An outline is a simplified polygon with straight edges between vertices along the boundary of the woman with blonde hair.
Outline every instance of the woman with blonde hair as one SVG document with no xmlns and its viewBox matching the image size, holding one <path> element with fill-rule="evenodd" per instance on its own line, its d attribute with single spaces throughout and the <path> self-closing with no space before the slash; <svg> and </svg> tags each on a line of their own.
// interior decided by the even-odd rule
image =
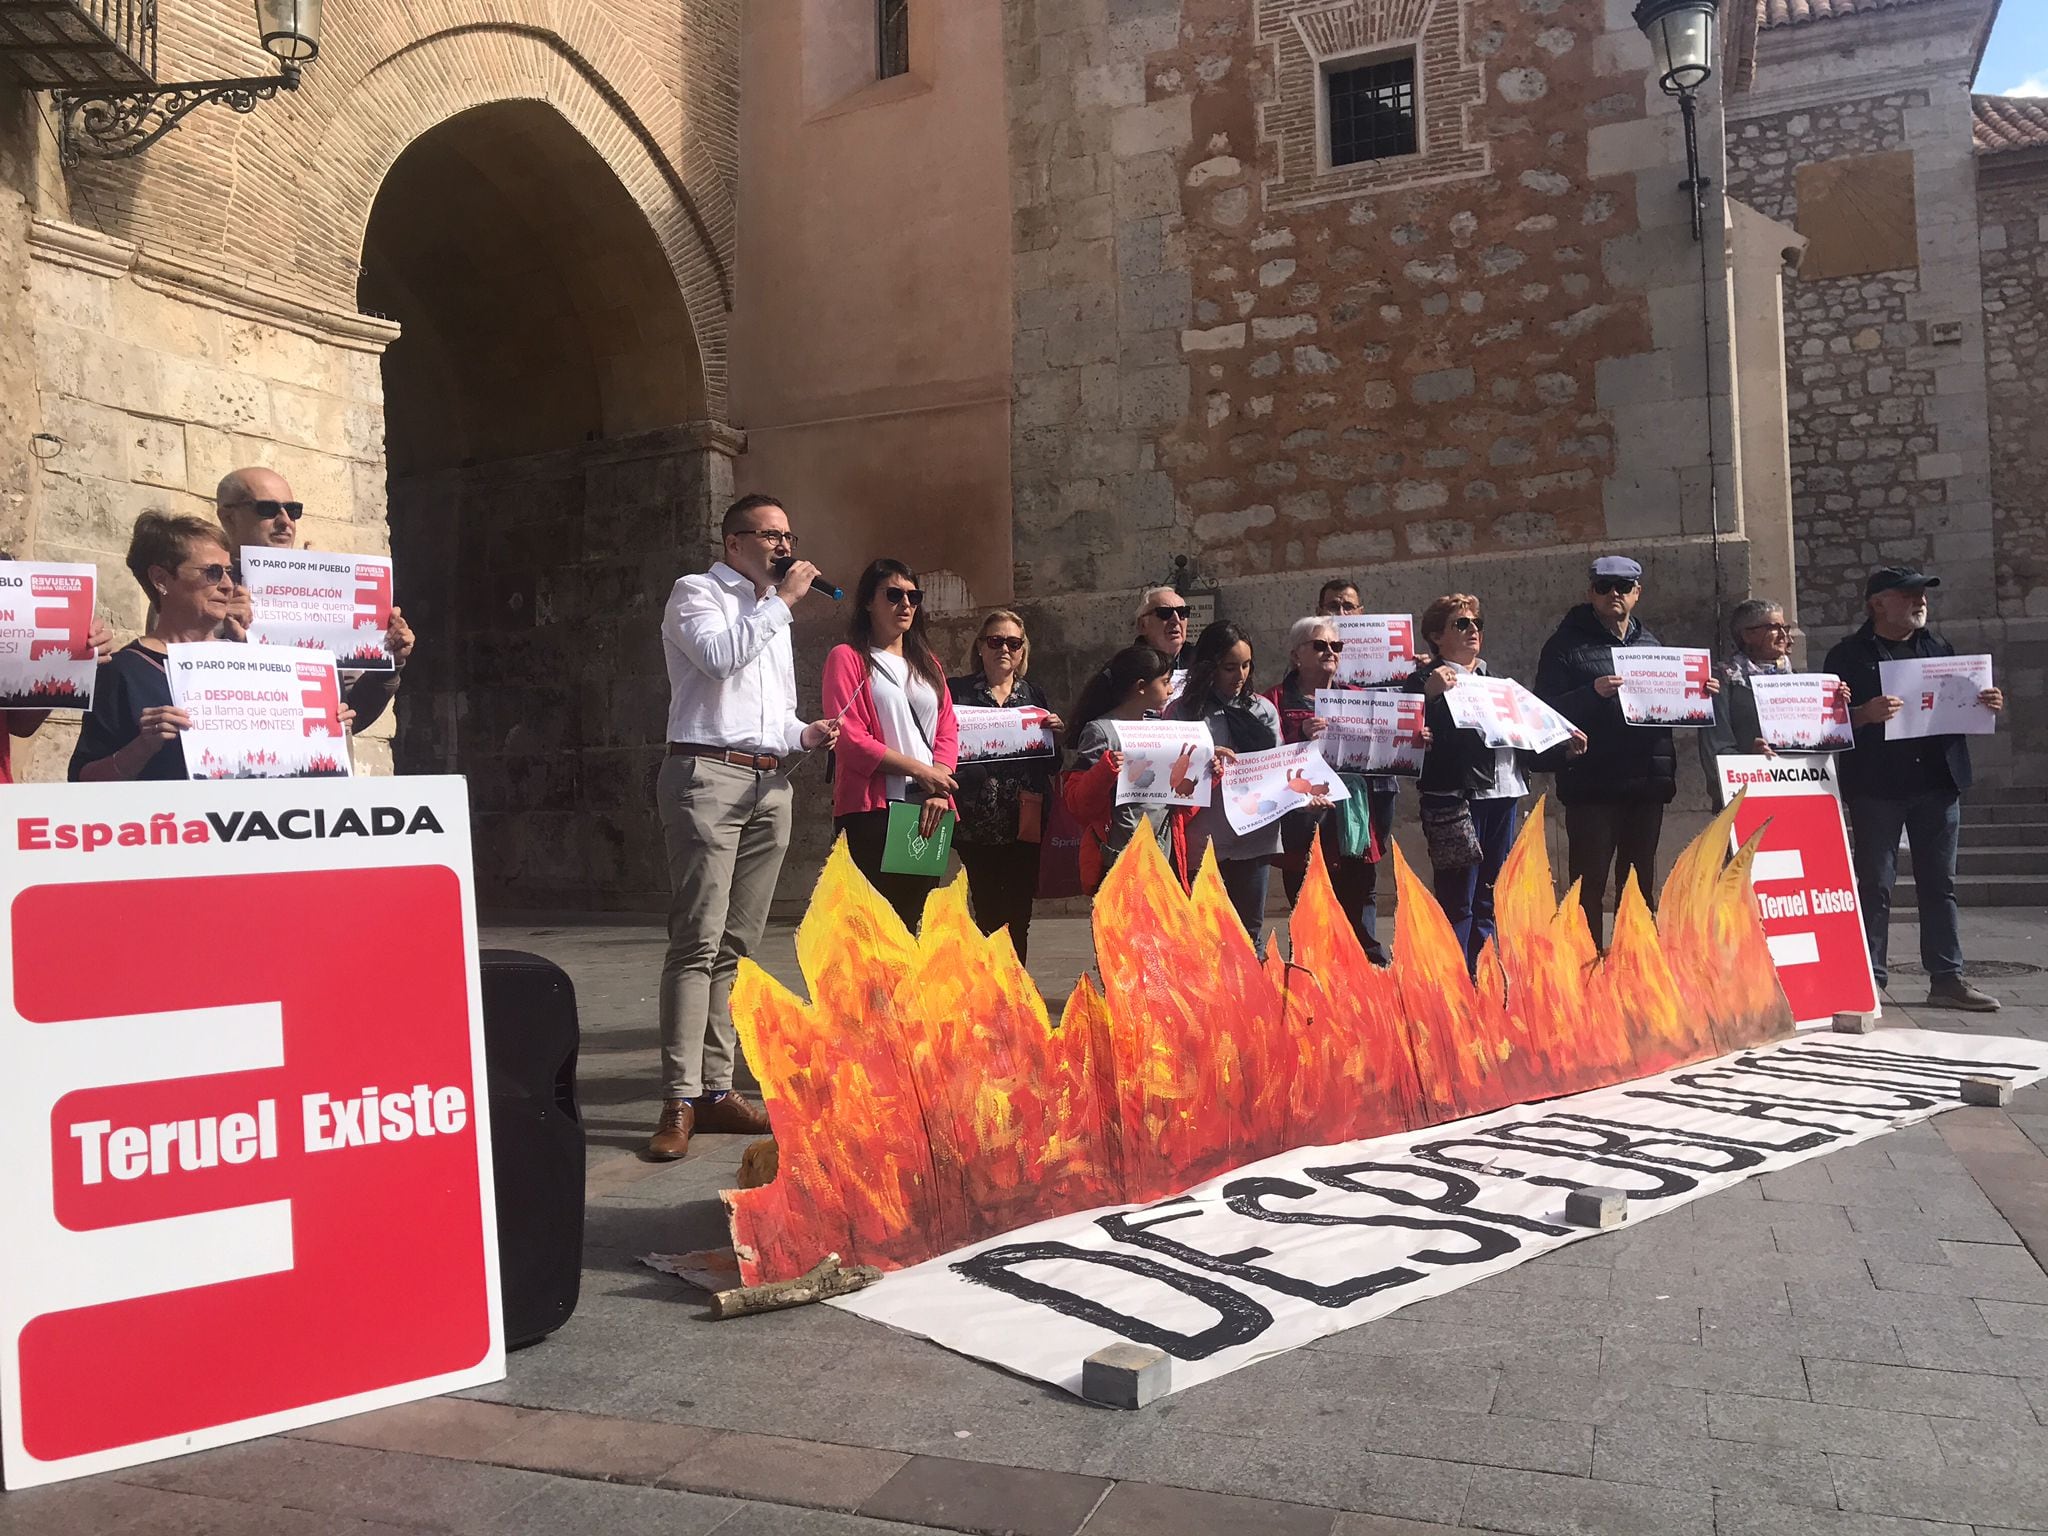
<svg viewBox="0 0 2048 1536">
<path fill-rule="evenodd" d="M 965 867 L 975 921 L 985 934 L 1007 927 L 1020 962 L 1027 958 L 1029 929 L 1038 884 L 1046 805 L 1058 761 L 1057 744 L 1052 755 L 960 764 L 956 771 L 958 821 L 953 845 Z M 948 691 L 955 707 L 1013 710 L 1027 714 L 1026 724 L 1064 729 L 1042 690 L 1027 679 L 1031 646 L 1022 618 L 1012 610 L 996 609 L 985 615 L 963 673 L 948 680 Z"/>
</svg>

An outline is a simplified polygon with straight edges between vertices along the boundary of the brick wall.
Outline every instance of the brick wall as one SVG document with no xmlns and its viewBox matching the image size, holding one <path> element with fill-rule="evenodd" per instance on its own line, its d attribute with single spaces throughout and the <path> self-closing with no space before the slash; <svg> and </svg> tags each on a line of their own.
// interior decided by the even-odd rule
<svg viewBox="0 0 2048 1536">
<path fill-rule="evenodd" d="M 2016 175 L 2005 175 L 1994 158 L 1986 160 L 1980 185 L 1981 235 L 1994 526 L 1999 557 L 1997 574 L 1999 611 L 2011 617 L 2048 618 L 2048 164 L 2035 164 Z"/>
</svg>

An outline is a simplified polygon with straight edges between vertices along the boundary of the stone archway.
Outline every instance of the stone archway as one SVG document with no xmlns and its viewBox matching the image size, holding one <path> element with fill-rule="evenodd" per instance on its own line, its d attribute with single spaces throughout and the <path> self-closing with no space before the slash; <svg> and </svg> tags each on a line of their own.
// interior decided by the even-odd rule
<svg viewBox="0 0 2048 1536">
<path fill-rule="evenodd" d="M 709 513 L 731 489 L 727 434 L 709 424 L 704 364 L 687 297 L 647 216 L 621 179 L 561 110 L 541 100 L 503 100 L 462 111 L 421 134 L 391 163 L 367 219 L 358 303 L 401 327 L 383 362 L 391 545 L 407 610 L 425 640 L 409 675 L 394 756 L 401 773 L 462 772 L 471 782 L 479 889 L 485 903 L 544 911 L 659 906 L 667 877 L 647 782 L 664 737 L 666 688 L 658 629 L 662 602 L 677 575 L 694 564 Z"/>
</svg>

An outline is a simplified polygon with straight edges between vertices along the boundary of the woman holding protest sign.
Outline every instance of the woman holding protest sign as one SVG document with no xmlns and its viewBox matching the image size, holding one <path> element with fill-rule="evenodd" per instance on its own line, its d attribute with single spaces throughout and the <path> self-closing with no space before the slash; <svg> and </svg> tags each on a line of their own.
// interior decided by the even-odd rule
<svg viewBox="0 0 2048 1536">
<path fill-rule="evenodd" d="M 946 839 L 942 836 L 956 789 L 957 725 L 944 671 L 928 640 L 921 605 L 924 596 L 908 566 L 891 559 L 877 559 L 861 574 L 849 626 L 849 642 L 833 649 L 822 674 L 825 715 L 841 723 L 835 758 L 834 816 L 854 862 L 914 933 L 921 919 L 924 900 L 944 872 Z M 936 865 L 928 870 L 905 872 L 920 864 Z"/>
<path fill-rule="evenodd" d="M 1465 675 L 1489 675 L 1481 655 L 1484 623 L 1480 600 L 1471 594 L 1448 594 L 1433 601 L 1422 615 L 1419 632 L 1428 651 L 1405 686 L 1408 692 L 1426 695 L 1425 719 L 1430 741 L 1421 776 L 1422 818 L 1436 895 L 1475 973 L 1481 948 L 1494 933 L 1494 884 L 1516 835 L 1521 800 L 1528 792 L 1527 773 L 1546 770 L 1560 754 L 1574 756 L 1586 750 L 1584 733 L 1543 755 L 1490 746 L 1479 731 L 1456 724 L 1447 697 Z"/>
<path fill-rule="evenodd" d="M 1118 780 L 1124 766 L 1124 749 L 1118 726 L 1158 717 L 1173 690 L 1173 661 L 1149 643 L 1138 642 L 1120 651 L 1086 683 L 1067 720 L 1074 737 L 1075 763 L 1058 781 L 1064 805 L 1082 829 L 1080 855 L 1082 890 L 1091 897 L 1144 818 L 1143 806 L 1117 803 Z M 1171 814 L 1157 828 L 1160 846 L 1171 858 L 1174 834 L 1183 828 Z"/>
<path fill-rule="evenodd" d="M 1038 883 L 1046 804 L 1058 758 L 1056 741 L 1050 753 L 971 762 L 963 760 L 956 771 L 958 820 L 954 843 L 966 872 L 974 917 L 984 934 L 1007 927 L 1020 962 L 1027 958 L 1029 929 Z M 1042 691 L 1027 678 L 1031 645 L 1021 617 L 1000 608 L 984 617 L 964 674 L 950 679 L 947 687 L 956 710 L 1001 710 L 1023 714 L 1032 728 L 1056 734 L 1064 728 Z"/>
<path fill-rule="evenodd" d="M 1254 655 L 1249 636 L 1228 620 L 1207 625 L 1197 640 L 1184 691 L 1168 710 L 1170 718 L 1206 722 L 1215 747 L 1215 762 L 1220 766 L 1243 754 L 1272 750 L 1280 744 L 1280 717 L 1273 703 L 1252 689 Z M 1205 847 L 1213 847 L 1226 891 L 1255 947 L 1261 935 L 1271 864 L 1282 848 L 1279 822 L 1244 835 L 1231 827 L 1221 797 L 1213 797 L 1210 805 L 1194 812 L 1188 823 L 1185 856 L 1180 872 L 1184 880 L 1192 880 Z"/>
</svg>

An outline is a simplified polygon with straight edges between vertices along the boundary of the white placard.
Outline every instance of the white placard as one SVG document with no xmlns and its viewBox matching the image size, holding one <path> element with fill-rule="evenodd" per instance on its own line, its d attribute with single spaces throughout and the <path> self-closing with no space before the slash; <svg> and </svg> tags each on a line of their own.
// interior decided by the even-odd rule
<svg viewBox="0 0 2048 1536">
<path fill-rule="evenodd" d="M 1628 724 L 1696 728 L 1711 725 L 1715 720 L 1714 701 L 1706 686 L 1714 674 L 1711 653 L 1703 649 L 1664 647 L 1614 647 L 1612 653 L 1614 672 L 1623 679 L 1620 694 L 1624 717 Z"/>
<path fill-rule="evenodd" d="M 1880 661 L 1880 684 L 1886 694 L 1903 700 L 1901 711 L 1885 724 L 1887 741 L 1950 734 L 1994 734 L 1997 715 L 1978 701 L 1978 693 L 1994 686 L 1992 660 L 1989 654 Z"/>
<path fill-rule="evenodd" d="M 1051 757 L 1057 749 L 1050 725 L 1051 712 L 1038 706 L 1004 707 L 956 706 L 955 713 L 958 726 L 958 765 L 1009 759 Z"/>
<path fill-rule="evenodd" d="M 1854 749 L 1855 741 L 1847 707 L 1840 702 L 1840 678 L 1827 673 L 1756 673 L 1749 677 L 1763 739 L 1773 748 L 1794 751 L 1834 751 Z M 1736 743 L 1746 753 L 1754 746 L 1750 741 Z"/>
<path fill-rule="evenodd" d="M 247 637 L 254 644 L 331 651 L 340 667 L 353 671 L 392 671 L 394 663 L 385 646 L 393 593 L 392 561 L 387 557 L 250 546 L 240 551 L 242 580 L 250 595 L 254 618 Z"/>
<path fill-rule="evenodd" d="M 338 717 L 342 699 L 335 657 L 326 652 L 211 641 L 167 646 L 166 669 L 174 705 L 186 711 L 191 721 L 181 738 L 189 777 L 196 779 L 347 777 L 353 773 L 349 745 Z"/>
<path fill-rule="evenodd" d="M 83 710 L 90 707 L 98 661 L 88 638 L 93 624 L 97 573 L 94 565 L 0 560 L 0 709 Z"/>
<path fill-rule="evenodd" d="M 1961 1079 L 1988 1076 L 2021 1086 L 2048 1074 L 2048 1043 L 1981 1035 L 1888 1029 L 1867 1036 L 1807 1036 L 1628 1083 L 1393 1136 L 1286 1152 L 1143 1207 L 1111 1207 L 1041 1222 L 885 1277 L 878 1285 L 830 1304 L 1079 1394 L 1083 1359 L 1110 1344 L 1132 1341 L 1168 1352 L 1173 1390 L 1207 1381 L 1582 1240 L 1611 1241 L 1565 1220 L 1566 1192 L 1585 1186 L 1617 1187 L 1629 1196 L 1626 1224 L 1961 1105 Z"/>
<path fill-rule="evenodd" d="M 1221 787 L 1226 818 L 1235 832 L 1244 836 L 1269 826 L 1294 810 L 1304 808 L 1316 799 L 1337 803 L 1349 797 L 1347 789 L 1313 742 L 1299 742 L 1261 752 L 1242 754 L 1224 764 Z"/>
<path fill-rule="evenodd" d="M 1408 615 L 1374 614 L 1335 615 L 1328 618 L 1344 648 L 1338 659 L 1337 680 L 1361 687 L 1405 681 L 1415 668 L 1414 619 Z"/>
<path fill-rule="evenodd" d="M 1315 692 L 1315 714 L 1329 726 L 1318 742 L 1325 760 L 1341 771 L 1418 778 L 1427 751 L 1424 738 L 1426 701 L 1422 696 L 1381 690 L 1323 690 Z"/>
<path fill-rule="evenodd" d="M 1116 735 L 1125 760 L 1118 781 L 1116 803 L 1155 806 L 1207 807 L 1212 801 L 1213 739 L 1204 721 L 1145 720 L 1116 722 Z"/>
<path fill-rule="evenodd" d="M 1456 725 L 1478 731 L 1489 747 L 1545 752 L 1577 734 L 1569 720 L 1513 680 L 1465 672 L 1444 696 Z"/>
</svg>

